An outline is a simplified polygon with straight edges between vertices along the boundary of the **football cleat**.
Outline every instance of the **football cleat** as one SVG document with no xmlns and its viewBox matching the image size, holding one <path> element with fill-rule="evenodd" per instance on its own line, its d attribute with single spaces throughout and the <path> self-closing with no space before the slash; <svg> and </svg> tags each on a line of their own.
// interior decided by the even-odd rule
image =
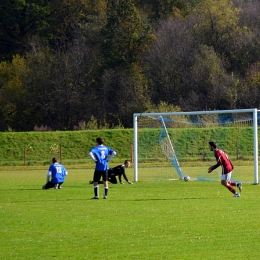
<svg viewBox="0 0 260 260">
<path fill-rule="evenodd" d="M 240 197 L 240 194 L 238 193 L 234 195 L 234 198 Z"/>
<path fill-rule="evenodd" d="M 242 190 L 242 183 L 240 182 L 236 184 L 238 185 L 237 186 L 241 194 Z"/>
</svg>

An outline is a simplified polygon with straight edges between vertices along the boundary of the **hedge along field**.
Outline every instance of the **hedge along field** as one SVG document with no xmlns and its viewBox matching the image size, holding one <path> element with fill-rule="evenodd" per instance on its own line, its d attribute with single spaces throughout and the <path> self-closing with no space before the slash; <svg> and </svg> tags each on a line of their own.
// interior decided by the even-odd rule
<svg viewBox="0 0 260 260">
<path fill-rule="evenodd" d="M 105 144 L 111 147 L 117 152 L 117 156 L 113 159 L 113 163 L 120 163 L 127 159 L 132 159 L 133 153 L 133 129 L 114 129 L 110 130 L 96 130 L 74 131 L 40 132 L 21 132 L 14 133 L 4 132 L 0 133 L 0 153 L 1 159 L 0 166 L 17 165 L 44 165 L 49 164 L 52 157 L 57 157 L 65 164 L 84 164 L 88 167 L 93 167 L 92 162 L 88 154 L 89 150 L 94 146 L 96 137 L 101 136 L 105 137 Z M 186 128 L 168 129 L 170 135 L 179 159 L 185 162 L 194 161 L 203 161 L 212 160 L 212 153 L 208 149 L 208 140 L 216 140 L 222 150 L 223 148 L 232 160 L 253 160 L 253 129 L 250 127 L 222 127 L 209 129 L 188 129 Z M 158 149 L 158 140 L 161 129 L 149 129 L 145 128 L 138 130 L 138 135 L 144 146 L 139 145 L 139 152 L 145 156 L 138 158 L 144 163 L 157 163 L 162 156 L 161 149 Z M 157 154 L 153 153 L 157 150 Z M 149 160 L 144 159 L 149 157 Z"/>
</svg>

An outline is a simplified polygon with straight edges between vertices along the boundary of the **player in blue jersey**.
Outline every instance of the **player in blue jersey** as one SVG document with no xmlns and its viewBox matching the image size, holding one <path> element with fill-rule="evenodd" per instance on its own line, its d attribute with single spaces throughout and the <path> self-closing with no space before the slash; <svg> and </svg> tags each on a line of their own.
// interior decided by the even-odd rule
<svg viewBox="0 0 260 260">
<path fill-rule="evenodd" d="M 109 168 L 108 163 L 116 154 L 116 152 L 110 148 L 104 145 L 104 139 L 101 137 L 97 137 L 96 140 L 97 145 L 90 150 L 89 154 L 91 158 L 96 164 L 93 179 L 94 191 L 94 195 L 93 199 L 99 199 L 99 188 L 98 184 L 102 176 L 102 180 L 104 185 L 104 193 L 103 198 L 105 199 L 107 198 L 108 190 L 108 170 Z"/>
<path fill-rule="evenodd" d="M 63 188 L 61 186 L 65 180 L 66 177 L 68 173 L 66 169 L 62 164 L 58 163 L 57 158 L 53 158 L 52 161 L 53 164 L 50 165 L 49 170 L 47 174 L 47 180 L 46 184 L 42 186 L 42 189 L 48 189 L 52 188 L 59 189 Z M 50 179 L 51 177 L 51 181 Z"/>
</svg>

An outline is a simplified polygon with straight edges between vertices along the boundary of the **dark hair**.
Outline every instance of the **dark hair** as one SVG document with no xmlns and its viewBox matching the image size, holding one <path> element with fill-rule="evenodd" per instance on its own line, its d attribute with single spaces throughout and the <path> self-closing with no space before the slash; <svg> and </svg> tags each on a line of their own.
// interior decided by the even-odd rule
<svg viewBox="0 0 260 260">
<path fill-rule="evenodd" d="M 130 163 L 130 160 L 125 160 L 124 162 L 125 166 L 129 161 Z"/>
<path fill-rule="evenodd" d="M 58 161 L 57 158 L 52 158 L 52 162 L 54 163 Z"/>
<path fill-rule="evenodd" d="M 100 145 L 104 143 L 104 138 L 101 137 L 97 137 L 96 140 L 96 142 Z"/>
<path fill-rule="evenodd" d="M 210 147 L 211 145 L 214 149 L 217 148 L 217 146 L 216 142 L 212 141 L 210 141 L 209 143 Z"/>
</svg>

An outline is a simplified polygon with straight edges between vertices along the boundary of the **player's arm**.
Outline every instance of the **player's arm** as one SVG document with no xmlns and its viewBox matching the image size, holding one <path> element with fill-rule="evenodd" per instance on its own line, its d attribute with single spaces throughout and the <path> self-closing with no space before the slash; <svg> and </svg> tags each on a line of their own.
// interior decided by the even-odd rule
<svg viewBox="0 0 260 260">
<path fill-rule="evenodd" d="M 47 184 L 50 180 L 50 179 L 52 172 L 50 171 L 48 171 L 46 178 L 46 182 Z"/>
<path fill-rule="evenodd" d="M 221 165 L 219 162 L 218 163 L 214 165 L 209 167 L 208 169 L 208 173 L 210 173 Z"/>
<path fill-rule="evenodd" d="M 119 181 L 121 184 L 125 184 L 122 182 L 122 174 L 121 173 L 118 175 Z"/>
<path fill-rule="evenodd" d="M 91 159 L 95 162 L 97 162 L 97 160 L 93 152 L 90 152 L 89 155 Z"/>
<path fill-rule="evenodd" d="M 134 184 L 130 181 L 129 181 L 126 175 L 124 167 L 122 167 L 122 174 L 125 180 L 126 181 L 130 184 Z M 121 181 L 121 174 L 120 176 L 120 183 Z"/>
<path fill-rule="evenodd" d="M 116 152 L 114 150 L 111 155 L 107 158 L 107 162 L 111 161 L 116 154 Z"/>
<path fill-rule="evenodd" d="M 125 173 L 125 170 L 122 166 L 122 174 L 125 180 L 125 181 L 129 182 L 129 181 Z"/>
</svg>

